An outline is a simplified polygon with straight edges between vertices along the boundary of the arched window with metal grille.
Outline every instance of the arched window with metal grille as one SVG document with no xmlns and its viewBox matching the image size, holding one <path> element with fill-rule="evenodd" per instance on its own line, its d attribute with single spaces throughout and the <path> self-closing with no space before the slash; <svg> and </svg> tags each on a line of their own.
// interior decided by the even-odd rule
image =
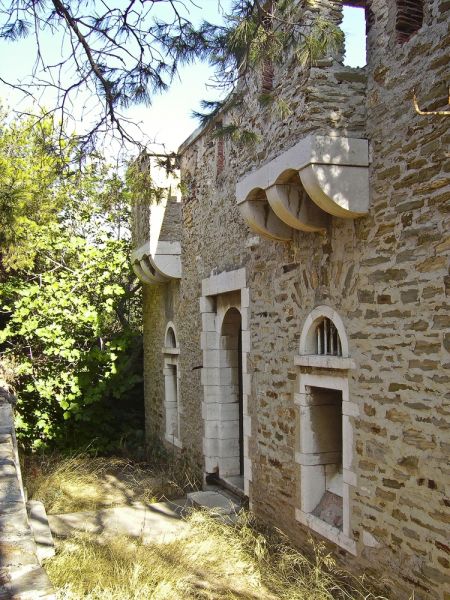
<svg viewBox="0 0 450 600">
<path fill-rule="evenodd" d="M 331 319 L 324 317 L 317 323 L 315 331 L 316 354 L 321 355 L 342 356 L 342 346 L 338 331 Z"/>
</svg>

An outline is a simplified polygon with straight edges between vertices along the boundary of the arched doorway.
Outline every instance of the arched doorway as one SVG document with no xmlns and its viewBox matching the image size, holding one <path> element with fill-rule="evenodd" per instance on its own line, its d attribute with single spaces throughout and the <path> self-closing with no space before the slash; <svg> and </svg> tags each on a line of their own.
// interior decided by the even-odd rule
<svg viewBox="0 0 450 600">
<path fill-rule="evenodd" d="M 243 425 L 243 388 L 242 365 L 242 325 L 241 314 L 237 308 L 233 307 L 226 312 L 223 320 L 220 335 L 220 376 L 221 398 L 221 420 L 219 437 L 221 441 L 221 460 L 219 466 L 219 477 L 243 476 L 244 470 Z"/>
<path fill-rule="evenodd" d="M 165 411 L 165 439 L 172 444 L 181 448 L 180 417 L 181 416 L 179 397 L 180 393 L 179 386 L 179 350 L 176 333 L 173 323 L 169 322 L 166 327 L 165 341 L 165 345 L 163 349 L 164 357 L 164 377 L 165 399 L 164 403 Z"/>
</svg>

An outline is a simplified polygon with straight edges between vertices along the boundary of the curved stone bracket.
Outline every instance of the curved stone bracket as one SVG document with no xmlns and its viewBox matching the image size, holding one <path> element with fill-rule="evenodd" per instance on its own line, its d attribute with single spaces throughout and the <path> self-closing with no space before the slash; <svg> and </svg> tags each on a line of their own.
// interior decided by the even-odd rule
<svg viewBox="0 0 450 600">
<path fill-rule="evenodd" d="M 315 204 L 328 214 L 343 218 L 356 218 L 367 214 L 369 206 L 369 192 L 368 171 L 367 167 L 315 164 L 311 164 L 299 172 L 299 176 L 306 191 Z"/>
<path fill-rule="evenodd" d="M 308 136 L 287 151 L 260 168 L 241 179 L 236 186 L 236 198 L 244 218 L 252 229 L 262 235 L 276 239 L 291 239 L 286 230 L 282 234 L 281 222 L 288 227 L 305 231 L 320 231 L 327 227 L 328 215 L 344 218 L 355 218 L 367 214 L 369 208 L 368 157 L 368 141 L 364 139 L 324 136 Z M 302 182 L 298 186 L 285 179 L 287 174 L 296 176 Z M 265 203 L 269 205 L 279 222 L 269 219 Z"/>
<path fill-rule="evenodd" d="M 250 228 L 263 237 L 280 241 L 289 241 L 292 237 L 292 229 L 281 220 L 277 216 L 266 201 L 261 200 L 247 200 L 238 205 L 244 219 Z"/>
<path fill-rule="evenodd" d="M 322 230 L 326 228 L 329 220 L 328 216 L 315 204 L 311 200 L 305 192 L 299 185 L 291 184 L 276 184 L 266 189 L 267 199 L 274 212 L 283 222 L 296 229 L 309 232 Z"/>
<path fill-rule="evenodd" d="M 151 252 L 150 242 L 146 243 L 132 253 L 131 258 L 133 269 L 139 279 L 145 283 L 150 284 L 164 283 L 172 279 L 177 279 L 181 278 L 181 246 L 179 241 L 159 241 L 154 253 Z"/>
</svg>

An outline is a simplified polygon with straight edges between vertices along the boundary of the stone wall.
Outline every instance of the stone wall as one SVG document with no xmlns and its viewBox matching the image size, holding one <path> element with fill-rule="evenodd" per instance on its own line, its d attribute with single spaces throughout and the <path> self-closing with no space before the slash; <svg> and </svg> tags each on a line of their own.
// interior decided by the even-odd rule
<svg viewBox="0 0 450 600">
<path fill-rule="evenodd" d="M 250 147 L 227 139 L 220 146 L 207 129 L 191 138 L 183 147 L 182 175 L 189 192 L 183 197 L 182 282 L 146 290 L 146 349 L 147 415 L 149 431 L 162 421 L 162 348 L 166 321 L 173 320 L 179 335 L 182 415 L 182 443 L 201 456 L 203 434 L 201 368 L 201 314 L 198 302 L 202 294 L 202 280 L 216 273 L 244 268 L 250 296 L 249 317 L 250 342 L 248 355 L 251 479 L 249 495 L 254 512 L 288 532 L 292 539 L 301 545 L 311 532 L 297 520 L 301 492 L 298 461 L 300 408 L 296 401 L 302 375 L 323 375 L 323 369 L 296 364 L 301 332 L 309 314 L 318 306 L 331 307 L 341 318 L 355 367 L 348 371 L 348 395 L 355 409 L 347 418 L 354 485 L 349 486 L 349 533 L 356 558 L 331 543 L 330 547 L 350 567 L 385 577 L 394 598 L 406 598 L 415 590 L 415 598 L 449 598 L 445 591 L 449 587 L 448 508 L 448 410 L 449 323 L 446 299 L 449 240 L 449 163 L 443 154 L 449 143 L 448 117 L 422 117 L 413 112 L 412 89 L 415 85 L 423 107 L 434 109 L 441 105 L 447 64 L 449 2 L 435 0 L 428 4 L 422 29 L 403 44 L 398 43 L 395 28 L 395 3 L 373 0 L 373 23 L 368 36 L 368 67 L 354 70 L 331 58 L 304 69 L 288 59 L 274 74 L 275 95 L 291 103 L 292 113 L 281 119 L 272 107 L 259 107 L 255 79 L 247 95 L 247 111 L 236 106 L 220 115 L 223 124 L 234 122 L 259 134 L 260 140 Z M 241 176 L 269 161 L 310 133 L 369 138 L 371 199 L 369 215 L 353 221 L 332 217 L 326 231 L 315 233 L 296 232 L 292 241 L 285 243 L 263 239 L 247 229 L 235 201 L 234 188 Z M 320 1 L 315 6 L 339 20 L 340 1 Z"/>
<path fill-rule="evenodd" d="M 16 400 L 13 395 L 9 393 L 6 383 L 2 377 L 2 367 L 0 363 L 0 549 L 0 597 L 6 600 L 17 598 L 32 598 L 44 600 L 55 600 L 55 595 L 50 580 L 38 560 L 36 543 L 29 524 L 22 481 L 14 423 L 13 407 Z"/>
<path fill-rule="evenodd" d="M 381 543 L 383 549 L 371 556 L 377 561 L 386 552 L 394 569 L 419 590 L 429 591 L 432 597 L 446 597 L 444 590 L 450 589 L 449 508 L 448 488 L 450 475 L 448 464 L 449 420 L 448 403 L 450 351 L 449 341 L 448 276 L 450 206 L 449 117 L 422 117 L 414 111 L 412 99 L 414 88 L 422 108 L 433 110 L 445 108 L 447 101 L 450 3 L 442 1 L 423 2 L 425 10 L 423 27 L 405 43 L 399 43 L 395 30 L 395 4 L 378 1 L 371 3 L 375 19 L 368 38 L 368 58 L 367 131 L 372 147 L 371 184 L 372 195 L 370 219 L 359 224 L 363 251 L 358 280 L 359 312 L 365 326 L 351 336 L 366 358 L 358 371 L 357 392 L 363 409 L 356 446 L 360 483 L 354 506 L 359 523 L 373 533 Z"/>
</svg>

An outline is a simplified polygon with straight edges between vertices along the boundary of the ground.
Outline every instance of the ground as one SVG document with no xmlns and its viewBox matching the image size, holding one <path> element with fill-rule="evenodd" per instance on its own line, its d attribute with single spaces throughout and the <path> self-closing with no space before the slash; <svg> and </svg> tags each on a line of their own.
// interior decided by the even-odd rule
<svg viewBox="0 0 450 600">
<path fill-rule="evenodd" d="M 231 525 L 209 511 L 192 510 L 184 513 L 181 528 L 171 536 L 154 539 L 146 538 L 144 524 L 141 535 L 134 530 L 135 537 L 121 535 L 117 528 L 114 535 L 101 535 L 97 529 L 56 539 L 57 551 L 55 557 L 46 561 L 45 566 L 61 600 L 85 599 L 90 600 L 226 600 L 333 600 L 382 598 L 372 594 L 367 583 L 340 570 L 323 546 L 311 544 L 301 552 L 291 546 L 286 538 L 279 532 L 263 528 L 248 511 L 242 510 Z M 86 514 L 106 516 L 142 507 L 150 513 L 164 505 L 151 503 L 162 490 L 180 491 L 183 485 L 159 474 L 155 482 L 155 469 L 120 459 L 94 459 L 80 456 L 71 459 L 44 461 L 43 469 L 34 459 L 25 470 L 27 487 L 38 497 L 47 497 L 49 512 L 71 512 L 89 507 L 91 511 L 80 516 L 82 522 Z M 126 508 L 103 508 L 112 504 Z"/>
</svg>

